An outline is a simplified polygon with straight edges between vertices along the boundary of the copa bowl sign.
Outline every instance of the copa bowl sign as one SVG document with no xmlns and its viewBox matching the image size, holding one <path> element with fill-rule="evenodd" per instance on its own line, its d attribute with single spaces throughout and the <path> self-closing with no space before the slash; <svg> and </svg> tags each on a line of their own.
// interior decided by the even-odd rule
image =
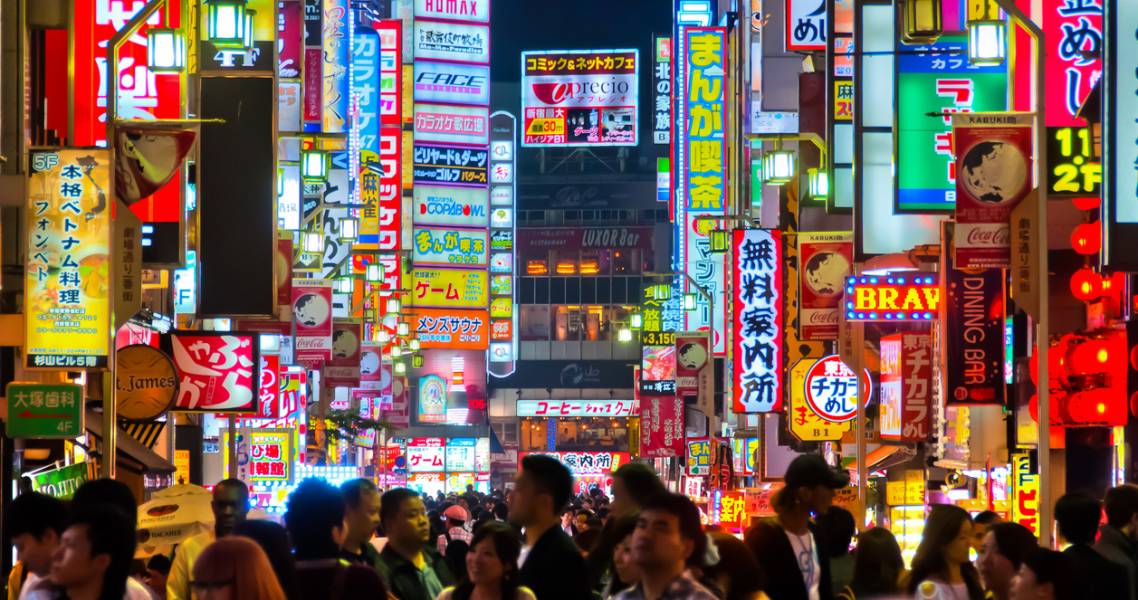
<svg viewBox="0 0 1138 600">
<path fill-rule="evenodd" d="M 853 420 L 857 416 L 858 394 L 856 378 L 852 369 L 843 363 L 838 355 L 830 355 L 816 361 L 806 373 L 804 384 L 804 394 L 809 407 L 822 419 L 836 423 L 841 423 Z M 863 406 L 867 404 L 872 394 L 871 376 L 869 370 L 864 370 L 861 380 L 861 394 Z"/>
</svg>

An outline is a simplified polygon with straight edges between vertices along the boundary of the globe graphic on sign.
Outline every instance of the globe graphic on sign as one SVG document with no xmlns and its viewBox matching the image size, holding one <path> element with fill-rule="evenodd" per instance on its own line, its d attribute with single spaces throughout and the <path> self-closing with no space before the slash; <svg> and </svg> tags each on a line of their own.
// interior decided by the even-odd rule
<svg viewBox="0 0 1138 600">
<path fill-rule="evenodd" d="M 310 328 L 320 326 L 327 322 L 331 315 L 331 308 L 327 300 L 319 294 L 310 293 L 299 296 L 293 304 L 294 319 L 297 325 Z"/>
<path fill-rule="evenodd" d="M 360 366 L 362 375 L 371 375 L 376 373 L 379 371 L 381 358 L 378 352 L 372 351 L 362 353 Z"/>
<path fill-rule="evenodd" d="M 678 364 L 686 370 L 696 370 L 702 367 L 707 361 L 707 352 L 705 346 L 700 343 L 685 343 L 680 348 L 678 356 Z"/>
<path fill-rule="evenodd" d="M 984 203 L 997 204 L 1018 196 L 1027 182 L 1027 161 L 1021 151 L 1013 144 L 997 141 L 984 141 L 975 145 L 968 150 L 963 159 L 960 174 L 966 191 L 973 197 Z"/>
<path fill-rule="evenodd" d="M 339 359 L 345 359 L 354 355 L 359 348 L 359 340 L 355 332 L 347 329 L 341 329 L 333 332 L 333 357 Z"/>
<path fill-rule="evenodd" d="M 818 252 L 806 262 L 804 280 L 811 291 L 818 296 L 827 297 L 840 294 L 846 277 L 850 272 L 850 264 L 848 259 L 840 253 L 834 252 Z"/>
</svg>

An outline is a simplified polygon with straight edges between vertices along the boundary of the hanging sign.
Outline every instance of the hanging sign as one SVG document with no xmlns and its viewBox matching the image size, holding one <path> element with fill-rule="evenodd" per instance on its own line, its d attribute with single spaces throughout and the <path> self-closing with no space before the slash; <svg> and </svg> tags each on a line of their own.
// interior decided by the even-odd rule
<svg viewBox="0 0 1138 600">
<path fill-rule="evenodd" d="M 1011 521 L 1024 526 L 1033 534 L 1039 534 L 1039 475 L 1032 468 L 1031 456 L 1027 453 L 1013 453 L 1011 458 L 1012 470 L 1010 476 L 1012 480 Z"/>
<path fill-rule="evenodd" d="M 880 344 L 880 388 L 878 421 L 880 434 L 883 439 L 909 442 L 924 441 L 930 432 L 932 377 L 932 341 L 930 335 L 918 333 L 899 333 L 882 336 Z"/>
<path fill-rule="evenodd" d="M 324 371 L 325 383 L 330 387 L 357 387 L 360 383 L 360 377 L 362 326 L 359 320 L 345 321 L 338 320 L 333 323 L 331 360 L 326 363 Z"/>
<path fill-rule="evenodd" d="M 687 27 L 683 29 L 686 93 L 678 104 L 682 107 L 678 122 L 683 124 L 681 150 L 682 164 L 677 165 L 678 186 L 688 211 L 722 215 L 725 211 L 726 176 L 725 128 L 726 62 L 726 30 L 722 28 Z"/>
<path fill-rule="evenodd" d="M 84 405 L 83 387 L 75 384 L 46 384 L 13 382 L 8 384 L 6 391 L 7 407 L 6 436 L 11 439 L 31 439 L 74 438 L 84 434 Z"/>
<path fill-rule="evenodd" d="M 799 257 L 799 317 L 801 337 L 805 341 L 836 340 L 838 336 L 838 313 L 845 280 L 851 271 L 853 251 L 852 233 L 820 233 L 798 232 L 797 237 Z"/>
<path fill-rule="evenodd" d="M 655 61 L 653 65 L 653 84 L 655 100 L 653 114 L 653 142 L 660 145 L 670 145 L 672 132 L 672 103 L 673 99 L 672 82 L 672 46 L 670 37 L 656 37 L 654 41 L 655 53 Z"/>
<path fill-rule="evenodd" d="M 484 310 L 450 310 L 421 308 L 415 307 L 411 322 L 415 338 L 419 340 L 423 349 L 437 348 L 442 349 L 462 349 L 483 350 L 488 347 L 489 314 Z"/>
<path fill-rule="evenodd" d="M 457 23 L 427 19 L 414 18 L 414 35 L 413 56 L 417 59 L 423 59 L 488 64 L 490 60 L 489 43 L 489 26 L 470 23 Z"/>
<path fill-rule="evenodd" d="M 686 442 L 687 449 L 686 458 L 687 472 L 689 476 L 705 476 L 710 474 L 712 458 L 712 443 L 710 439 L 706 437 L 688 438 Z"/>
<path fill-rule="evenodd" d="M 292 282 L 292 314 L 296 332 L 295 339 L 295 361 L 303 365 L 320 365 L 330 360 L 332 351 L 332 284 L 329 280 L 297 279 Z"/>
<path fill-rule="evenodd" d="M 255 413 L 258 409 L 257 403 L 259 383 L 259 334 L 178 331 L 169 335 L 171 353 L 178 376 L 178 391 L 172 410 L 191 411 L 212 411 L 232 413 Z"/>
<path fill-rule="evenodd" d="M 858 391 L 852 369 L 843 363 L 839 355 L 831 355 L 815 361 L 805 373 L 804 392 L 807 403 L 818 416 L 828 421 L 841 423 L 854 420 L 857 413 Z M 868 369 L 864 371 L 861 383 L 861 400 L 863 405 L 868 403 L 872 391 L 870 375 Z"/>
<path fill-rule="evenodd" d="M 932 274 L 918 274 L 909 276 L 852 276 L 845 279 L 845 316 L 847 321 L 931 321 L 938 313 L 941 301 L 941 288 Z"/>
<path fill-rule="evenodd" d="M 259 411 L 258 416 L 262 418 L 280 418 L 280 398 L 282 391 L 286 386 L 281 377 L 280 355 L 262 353 L 258 394 Z"/>
<path fill-rule="evenodd" d="M 466 185 L 485 186 L 488 182 L 488 150 L 484 148 L 469 148 L 422 144 L 414 144 L 414 154 L 413 177 L 416 184 L 423 183 L 443 185 Z"/>
<path fill-rule="evenodd" d="M 686 399 L 694 396 L 696 407 L 706 415 L 714 414 L 714 407 L 711 357 L 707 336 L 676 335 L 676 396 Z"/>
<path fill-rule="evenodd" d="M 91 467 L 90 463 L 85 461 L 70 465 L 38 472 L 32 475 L 24 475 L 30 481 L 32 491 L 48 495 L 63 500 L 71 500 L 77 488 L 90 479 L 89 475 Z"/>
<path fill-rule="evenodd" d="M 733 293 L 732 328 L 735 332 L 733 382 L 734 412 L 745 413 L 771 412 L 780 410 L 782 403 L 783 336 L 782 277 L 782 258 L 781 235 L 778 230 L 740 229 L 733 232 L 734 267 L 732 271 Z"/>
<path fill-rule="evenodd" d="M 843 434 L 852 428 L 852 420 L 839 421 L 823 417 L 815 410 L 814 405 L 808 398 L 811 373 L 822 360 L 809 358 L 798 361 L 790 370 L 789 375 L 790 394 L 788 416 L 790 433 L 798 439 L 804 441 L 839 441 Z M 840 385 L 853 382 L 852 372 L 849 377 L 838 377 L 833 380 Z M 830 395 L 833 391 L 828 382 L 825 390 L 818 393 L 819 398 L 823 393 Z M 838 402 L 845 403 L 848 399 L 848 395 L 844 393 L 838 397 Z"/>
<path fill-rule="evenodd" d="M 641 441 L 640 456 L 646 458 L 676 457 L 683 453 L 685 421 L 683 399 L 673 395 L 642 395 L 640 399 L 640 413 Z"/>
<path fill-rule="evenodd" d="M 115 380 L 116 384 L 116 408 L 118 417 L 133 421 L 151 421 L 165 413 L 174 401 L 178 386 L 178 378 L 171 358 L 159 349 L 150 345 L 134 344 L 116 350 Z"/>
<path fill-rule="evenodd" d="M 1003 372 L 1004 275 L 1002 270 L 962 271 L 953 266 L 951 255 L 941 254 L 946 267 L 941 270 L 945 277 L 945 305 L 942 332 L 945 361 L 945 397 L 948 403 L 979 404 L 1003 404 L 1005 386 Z M 949 233 L 948 239 L 960 237 Z"/>
<path fill-rule="evenodd" d="M 820 51 L 826 50 L 827 20 L 826 3 L 815 0 L 785 0 L 785 47 L 787 52 Z"/>
</svg>

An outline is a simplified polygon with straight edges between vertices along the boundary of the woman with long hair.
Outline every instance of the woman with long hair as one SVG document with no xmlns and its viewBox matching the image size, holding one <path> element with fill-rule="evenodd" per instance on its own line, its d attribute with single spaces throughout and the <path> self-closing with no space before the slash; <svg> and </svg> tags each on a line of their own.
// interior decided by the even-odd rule
<svg viewBox="0 0 1138 600">
<path fill-rule="evenodd" d="M 874 527 L 858 535 L 858 541 L 854 556 L 853 577 L 850 584 L 843 589 L 837 596 L 840 600 L 851 600 L 898 596 L 901 592 L 901 578 L 904 571 L 904 563 L 900 547 L 892 533 L 887 529 L 880 527 Z"/>
<path fill-rule="evenodd" d="M 250 539 L 238 536 L 227 536 L 216 540 L 204 549 L 194 565 L 191 586 L 196 600 L 285 600 L 285 596 L 266 554 L 257 543 Z"/>
<path fill-rule="evenodd" d="M 517 563 L 521 548 L 521 542 L 516 530 L 504 523 L 490 522 L 480 527 L 471 540 L 470 549 L 466 556 L 467 574 L 458 585 L 443 590 L 436 600 L 535 600 L 533 592 L 519 584 Z"/>
<path fill-rule="evenodd" d="M 636 514 L 630 514 L 618 518 L 610 519 L 609 523 L 605 528 L 605 535 L 611 537 L 614 541 L 615 546 L 612 552 L 612 569 L 611 576 L 606 583 L 601 597 L 608 600 L 614 597 L 620 592 L 639 583 L 640 579 L 640 568 L 631 560 L 631 539 L 637 523 Z"/>
<path fill-rule="evenodd" d="M 1038 546 L 1035 536 L 1024 526 L 1018 523 L 1005 522 L 991 525 L 986 533 L 982 543 L 977 568 L 988 591 L 994 600 L 1009 600 L 1012 581 L 1028 554 Z"/>
<path fill-rule="evenodd" d="M 923 538 L 918 547 L 912 563 L 912 572 L 907 592 L 922 600 L 983 600 L 984 594 L 977 571 L 969 560 L 972 522 L 969 514 L 962 508 L 953 505 L 935 504 L 931 509 L 924 529 Z"/>
<path fill-rule="evenodd" d="M 268 560 L 285 595 L 288 600 L 297 600 L 299 596 L 297 589 L 295 563 L 292 553 L 287 532 L 282 525 L 268 520 L 250 519 L 237 524 L 234 529 L 234 535 L 246 537 L 258 544 L 265 553 Z"/>
</svg>

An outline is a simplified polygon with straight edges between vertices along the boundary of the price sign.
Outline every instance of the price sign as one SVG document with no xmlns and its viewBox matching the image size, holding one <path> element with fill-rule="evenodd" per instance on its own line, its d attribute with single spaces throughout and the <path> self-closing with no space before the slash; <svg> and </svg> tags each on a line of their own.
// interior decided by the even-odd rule
<svg viewBox="0 0 1138 600">
<path fill-rule="evenodd" d="M 1054 195 L 1099 195 L 1102 178 L 1102 164 L 1094 159 L 1090 130 L 1084 127 L 1048 127 L 1047 150 L 1049 170 L 1047 178 L 1048 193 Z"/>
<path fill-rule="evenodd" d="M 675 345 L 676 335 L 674 332 L 665 332 L 653 331 L 642 333 L 642 344 L 646 345 L 661 346 Z"/>
</svg>

